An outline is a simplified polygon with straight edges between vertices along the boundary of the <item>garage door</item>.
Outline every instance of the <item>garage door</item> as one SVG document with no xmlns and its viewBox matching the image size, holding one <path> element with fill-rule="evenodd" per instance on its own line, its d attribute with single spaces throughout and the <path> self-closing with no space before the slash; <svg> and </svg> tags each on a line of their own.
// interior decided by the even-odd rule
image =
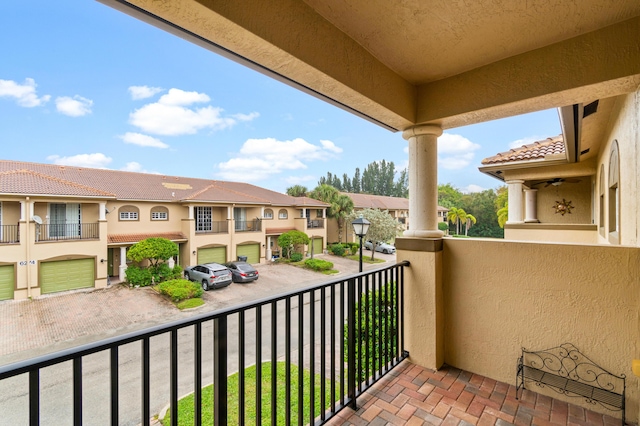
<svg viewBox="0 0 640 426">
<path fill-rule="evenodd" d="M 212 248 L 208 248 L 198 249 L 197 260 L 198 264 L 209 263 L 219 263 L 221 264 L 226 262 L 226 247 L 216 247 Z"/>
<path fill-rule="evenodd" d="M 259 244 L 247 244 L 245 245 L 237 245 L 237 256 L 247 256 L 247 263 L 260 263 L 260 248 Z"/>
<path fill-rule="evenodd" d="M 0 300 L 14 299 L 14 268 L 13 264 L 8 266 L 0 266 Z"/>
<path fill-rule="evenodd" d="M 41 263 L 41 293 L 44 294 L 75 289 L 93 287 L 95 284 L 94 259 L 77 259 L 71 260 L 48 262 Z"/>
<path fill-rule="evenodd" d="M 312 243 L 313 245 L 313 253 L 316 254 L 322 254 L 323 252 L 323 239 L 321 238 L 315 238 Z"/>
</svg>

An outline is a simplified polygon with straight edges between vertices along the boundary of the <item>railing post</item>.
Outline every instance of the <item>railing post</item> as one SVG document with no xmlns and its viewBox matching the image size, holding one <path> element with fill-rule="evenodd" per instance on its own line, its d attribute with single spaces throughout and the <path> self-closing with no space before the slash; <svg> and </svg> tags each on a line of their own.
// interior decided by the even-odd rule
<svg viewBox="0 0 640 426">
<path fill-rule="evenodd" d="M 214 377 L 214 425 L 227 425 L 227 315 L 222 316 L 214 320 Z"/>
<path fill-rule="evenodd" d="M 349 405 L 353 410 L 357 410 L 356 399 L 356 363 L 355 350 L 356 344 L 355 340 L 356 332 L 355 305 L 356 293 L 355 288 L 356 282 L 354 278 L 348 280 L 347 299 L 347 321 L 348 329 L 347 342 L 348 350 L 347 359 L 348 369 L 347 390 L 347 394 L 349 401 Z"/>
</svg>

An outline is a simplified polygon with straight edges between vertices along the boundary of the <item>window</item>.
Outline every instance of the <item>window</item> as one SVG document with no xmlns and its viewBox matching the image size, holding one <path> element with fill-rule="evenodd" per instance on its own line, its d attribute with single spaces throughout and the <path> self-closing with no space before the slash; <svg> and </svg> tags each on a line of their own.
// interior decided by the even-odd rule
<svg viewBox="0 0 640 426">
<path fill-rule="evenodd" d="M 49 224 L 49 237 L 79 237 L 81 233 L 81 206 L 77 203 L 53 203 L 49 205 L 49 215 L 50 219 Z"/>
<path fill-rule="evenodd" d="M 608 220 L 609 242 L 613 244 L 620 244 L 620 225 L 619 221 L 620 205 L 619 176 L 619 161 L 618 144 L 615 139 L 612 144 L 609 163 L 608 190 Z"/>
<path fill-rule="evenodd" d="M 265 209 L 263 218 L 266 219 L 273 219 L 273 210 L 271 209 Z"/>
<path fill-rule="evenodd" d="M 287 219 L 288 217 L 288 213 L 286 209 L 281 209 L 278 215 L 279 219 Z"/>
<path fill-rule="evenodd" d="M 139 220 L 139 210 L 136 206 L 127 205 L 120 207 L 119 212 L 119 221 L 135 221 Z"/>
<path fill-rule="evenodd" d="M 156 206 L 151 209 L 151 220 L 156 221 L 164 221 L 168 220 L 168 210 L 166 207 L 160 206 Z"/>
<path fill-rule="evenodd" d="M 322 209 L 317 209 L 316 212 L 316 217 L 319 218 L 323 218 L 323 214 L 324 210 Z"/>
<path fill-rule="evenodd" d="M 600 168 L 599 191 L 599 225 L 600 233 L 604 238 L 605 234 L 604 232 L 605 226 L 605 191 L 604 168 L 604 163 Z"/>
<path fill-rule="evenodd" d="M 212 207 L 196 207 L 196 232 L 203 232 L 212 231 Z"/>
</svg>

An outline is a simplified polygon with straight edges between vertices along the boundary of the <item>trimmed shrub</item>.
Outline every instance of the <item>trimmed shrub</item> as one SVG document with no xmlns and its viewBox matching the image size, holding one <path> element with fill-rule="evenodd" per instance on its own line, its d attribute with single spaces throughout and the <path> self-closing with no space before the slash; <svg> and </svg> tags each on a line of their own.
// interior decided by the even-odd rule
<svg viewBox="0 0 640 426">
<path fill-rule="evenodd" d="M 125 270 L 126 281 L 132 286 L 148 286 L 152 284 L 152 274 L 151 270 L 133 265 L 131 265 Z"/>
<path fill-rule="evenodd" d="M 343 245 L 341 244 L 332 244 L 334 245 L 330 246 L 330 251 L 335 255 L 340 256 L 344 256 L 345 252 L 345 249 Z"/>
<path fill-rule="evenodd" d="M 203 291 L 200 285 L 184 279 L 175 279 L 173 280 L 166 281 L 158 285 L 158 289 L 160 293 L 171 298 L 172 301 L 177 302 L 188 299 L 202 297 Z"/>
<path fill-rule="evenodd" d="M 303 255 L 301 253 L 297 253 L 297 252 L 291 254 L 290 258 L 292 262 L 299 262 L 303 259 Z"/>
<path fill-rule="evenodd" d="M 322 259 L 307 259 L 305 262 L 305 266 L 315 271 L 324 271 L 333 269 L 333 263 Z"/>
<path fill-rule="evenodd" d="M 360 244 L 356 242 L 353 242 L 349 243 L 345 243 L 348 244 L 350 248 L 350 252 L 354 254 L 358 252 L 360 247 Z"/>
<path fill-rule="evenodd" d="M 160 263 L 155 266 L 150 266 L 149 269 L 153 277 L 153 280 L 156 284 L 173 278 L 173 270 L 165 263 Z"/>
</svg>

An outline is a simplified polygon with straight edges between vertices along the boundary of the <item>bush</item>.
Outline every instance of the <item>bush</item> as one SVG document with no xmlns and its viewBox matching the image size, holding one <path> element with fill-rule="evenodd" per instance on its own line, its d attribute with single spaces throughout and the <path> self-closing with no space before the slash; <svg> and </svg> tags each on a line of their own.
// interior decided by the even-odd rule
<svg viewBox="0 0 640 426">
<path fill-rule="evenodd" d="M 360 245 L 360 244 L 356 242 L 351 242 L 353 243 L 346 243 L 349 245 L 351 253 L 355 254 L 356 253 L 359 251 Z"/>
<path fill-rule="evenodd" d="M 319 259 L 307 259 L 305 262 L 305 266 L 315 271 L 325 271 L 333 269 L 333 263 L 325 260 Z"/>
<path fill-rule="evenodd" d="M 330 251 L 335 255 L 339 256 L 343 256 L 345 253 L 345 249 L 343 245 L 341 244 L 332 244 L 334 245 L 330 246 Z"/>
<path fill-rule="evenodd" d="M 200 285 L 184 279 L 176 279 L 172 280 L 166 281 L 158 285 L 158 289 L 160 293 L 171 298 L 172 301 L 177 302 L 192 298 L 197 298 L 202 297 L 203 291 Z"/>
<path fill-rule="evenodd" d="M 173 278 L 173 270 L 165 263 L 161 263 L 155 266 L 150 266 L 149 269 L 152 275 L 153 280 L 156 284 Z"/>
<path fill-rule="evenodd" d="M 131 286 L 148 286 L 152 284 L 152 274 L 151 270 L 133 265 L 131 265 L 125 270 L 126 280 Z"/>
<path fill-rule="evenodd" d="M 183 270 L 181 266 L 177 264 L 173 267 L 171 279 L 178 279 L 182 277 Z"/>
<path fill-rule="evenodd" d="M 299 262 L 303 259 L 303 255 L 300 253 L 292 253 L 290 257 L 291 261 L 294 262 Z"/>
</svg>

